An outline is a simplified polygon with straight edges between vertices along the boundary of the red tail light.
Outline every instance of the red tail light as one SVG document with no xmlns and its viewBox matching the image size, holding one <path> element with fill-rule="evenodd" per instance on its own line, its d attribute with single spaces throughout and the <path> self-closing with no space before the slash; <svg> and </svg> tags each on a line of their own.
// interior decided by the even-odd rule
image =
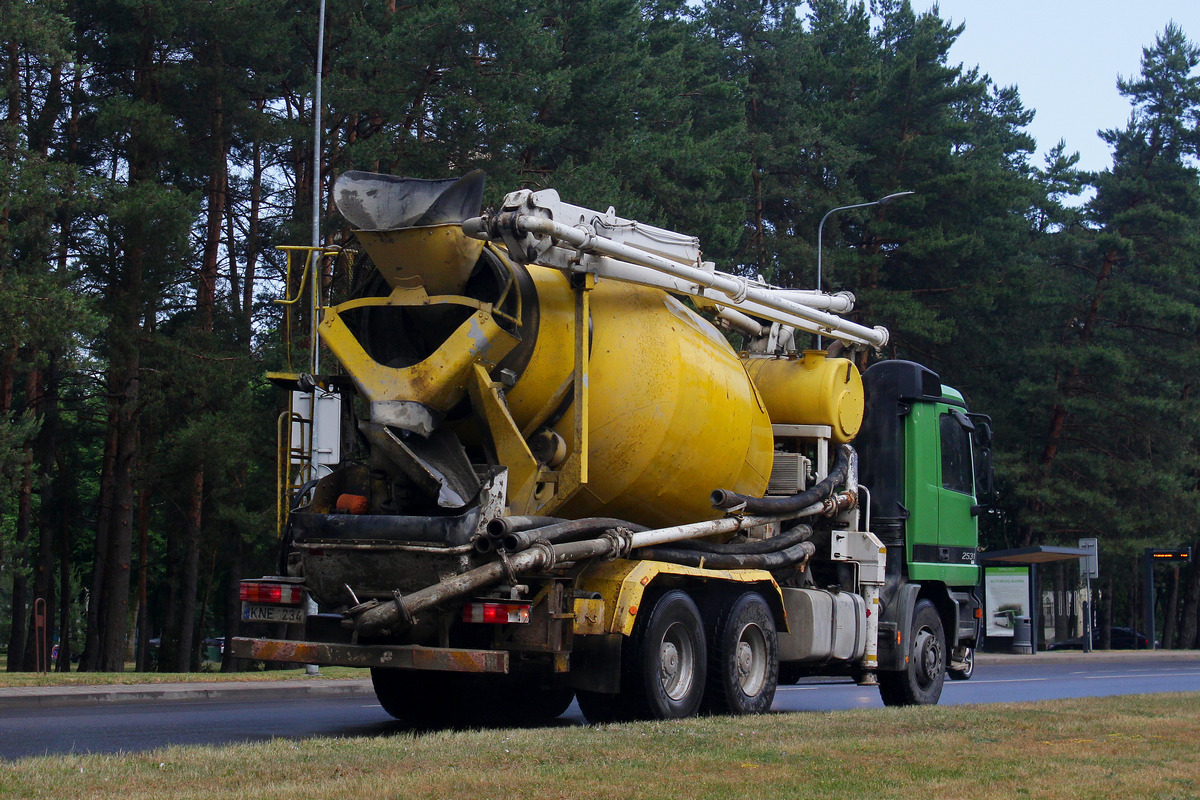
<svg viewBox="0 0 1200 800">
<path fill-rule="evenodd" d="M 303 603 L 303 589 L 299 585 L 248 581 L 240 582 L 239 592 L 241 601 L 253 603 L 266 603 L 288 605 L 299 605 Z"/>
<path fill-rule="evenodd" d="M 463 622 L 500 624 L 513 623 L 528 623 L 530 619 L 530 605 L 525 603 L 495 602 L 480 601 L 467 604 L 463 607 L 463 614 L 462 618 Z"/>
</svg>

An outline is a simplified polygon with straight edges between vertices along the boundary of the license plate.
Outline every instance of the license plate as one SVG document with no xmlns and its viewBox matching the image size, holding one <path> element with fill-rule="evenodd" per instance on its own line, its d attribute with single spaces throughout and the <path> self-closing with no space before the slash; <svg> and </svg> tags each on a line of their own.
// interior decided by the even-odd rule
<svg viewBox="0 0 1200 800">
<path fill-rule="evenodd" d="M 242 607 L 242 620 L 250 622 L 278 622 L 298 624 L 303 624 L 306 619 L 304 607 L 253 604 L 243 602 Z"/>
</svg>

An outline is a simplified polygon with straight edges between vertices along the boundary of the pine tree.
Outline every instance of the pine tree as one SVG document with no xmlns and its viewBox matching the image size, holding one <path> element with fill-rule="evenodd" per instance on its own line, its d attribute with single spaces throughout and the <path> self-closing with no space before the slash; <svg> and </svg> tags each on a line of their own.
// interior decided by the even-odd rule
<svg viewBox="0 0 1200 800">
<path fill-rule="evenodd" d="M 1052 279 L 1061 281 L 1066 293 L 1057 326 L 1052 375 L 1041 388 L 1048 400 L 1029 446 L 1021 480 L 1028 509 L 1024 538 L 1026 542 L 1089 534 L 1104 536 L 1110 556 L 1132 555 L 1151 530 L 1158 543 L 1179 543 L 1194 535 L 1186 521 L 1196 512 L 1197 408 L 1193 385 L 1200 363 L 1200 288 L 1194 258 L 1200 232 L 1200 183 L 1195 165 L 1200 143 L 1200 79 L 1195 74 L 1200 52 L 1173 24 L 1143 54 L 1141 76 L 1117 82 L 1134 107 L 1128 126 L 1102 133 L 1113 150 L 1113 167 L 1093 177 L 1096 195 L 1086 208 L 1086 226 L 1062 229 Z"/>
<path fill-rule="evenodd" d="M 74 333 L 88 330 L 87 304 L 71 292 L 73 277 L 62 256 L 67 221 L 76 210 L 73 188 L 79 173 L 65 161 L 61 140 L 69 56 L 69 24 L 59 3 L 36 4 L 9 2 L 0 9 L 0 68 L 5 78 L 5 118 L 0 124 L 0 307 L 10 310 L 0 322 L 0 415 L 4 422 L 0 445 L 0 512 L 15 510 L 12 541 L 0 543 L 0 563 L 6 562 L 13 575 L 11 621 L 8 639 L 8 669 L 33 669 L 38 660 L 31 618 L 34 601 L 43 600 L 52 626 L 60 598 L 55 594 L 56 531 L 61 521 L 54 470 L 59 448 L 58 399 L 63 362 L 68 359 Z"/>
</svg>

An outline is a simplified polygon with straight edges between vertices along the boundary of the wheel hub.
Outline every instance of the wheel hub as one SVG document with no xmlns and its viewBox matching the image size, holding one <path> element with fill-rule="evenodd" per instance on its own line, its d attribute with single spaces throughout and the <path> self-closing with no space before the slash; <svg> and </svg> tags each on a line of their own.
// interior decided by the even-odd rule
<svg viewBox="0 0 1200 800">
<path fill-rule="evenodd" d="M 679 668 L 679 656 L 678 649 L 675 644 L 668 642 L 664 642 L 661 653 L 661 674 L 666 685 L 678 672 Z"/>
<path fill-rule="evenodd" d="M 692 685 L 695 666 L 695 655 L 693 644 L 685 627 L 676 623 L 665 632 L 659 647 L 659 678 L 664 693 L 673 700 L 678 700 L 686 696 Z"/>
<path fill-rule="evenodd" d="M 745 695 L 752 697 L 760 693 L 766 682 L 769 669 L 767 662 L 767 648 L 765 636 L 761 628 L 753 624 L 747 624 L 741 629 L 735 651 L 735 655 L 738 686 Z"/>
<path fill-rule="evenodd" d="M 916 643 L 916 654 L 919 681 L 924 686 L 930 685 L 944 669 L 944 660 L 939 641 L 932 631 L 923 628 L 918 633 Z"/>
<path fill-rule="evenodd" d="M 737 645 L 737 665 L 740 681 L 744 683 L 745 679 L 750 673 L 753 663 L 753 650 L 747 642 L 743 641 Z"/>
</svg>

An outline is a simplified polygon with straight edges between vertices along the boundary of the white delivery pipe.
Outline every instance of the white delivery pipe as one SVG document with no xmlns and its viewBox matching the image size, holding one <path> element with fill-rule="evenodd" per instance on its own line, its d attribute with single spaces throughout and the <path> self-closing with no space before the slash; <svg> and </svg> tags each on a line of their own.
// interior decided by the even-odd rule
<svg viewBox="0 0 1200 800">
<path fill-rule="evenodd" d="M 877 347 L 883 346 L 888 340 L 888 331 L 882 327 L 868 328 L 781 296 L 778 291 L 756 286 L 739 277 L 679 263 L 638 248 L 605 239 L 582 227 L 570 227 L 542 217 L 509 212 L 498 215 L 494 220 L 486 216 L 464 221 L 462 228 L 468 236 L 488 240 L 494 237 L 489 229 L 493 220 L 500 229 L 512 229 L 519 235 L 530 234 L 548 237 L 581 253 L 594 253 L 644 267 L 694 284 L 697 288 L 691 293 L 702 295 L 722 305 L 738 306 L 748 301 L 761 308 L 772 320 L 816 333 L 841 334 L 841 338 Z M 724 297 L 707 294 L 704 289 L 710 289 Z M 523 254 L 512 254 L 520 261 Z"/>
<path fill-rule="evenodd" d="M 548 219 L 521 214 L 518 224 L 530 233 L 545 235 L 569 244 L 578 251 L 585 253 L 594 252 L 650 268 L 719 292 L 731 299 L 735 305 L 749 298 L 767 308 L 795 316 L 830 330 L 849 334 L 872 346 L 881 347 L 888 341 L 888 331 L 883 327 L 869 328 L 779 296 L 771 290 L 759 288 L 738 277 L 681 264 L 639 249 L 604 239 L 579 228 L 570 228 Z"/>
<path fill-rule="evenodd" d="M 777 288 L 771 288 L 777 295 L 784 298 L 803 305 L 836 313 L 847 313 L 854 310 L 855 296 L 850 292 L 844 291 L 831 294 L 812 290 L 796 290 Z"/>
<path fill-rule="evenodd" d="M 724 322 L 730 327 L 755 338 L 761 337 L 767 329 L 755 319 L 732 308 L 722 306 L 716 313 L 716 317 Z"/>
</svg>

